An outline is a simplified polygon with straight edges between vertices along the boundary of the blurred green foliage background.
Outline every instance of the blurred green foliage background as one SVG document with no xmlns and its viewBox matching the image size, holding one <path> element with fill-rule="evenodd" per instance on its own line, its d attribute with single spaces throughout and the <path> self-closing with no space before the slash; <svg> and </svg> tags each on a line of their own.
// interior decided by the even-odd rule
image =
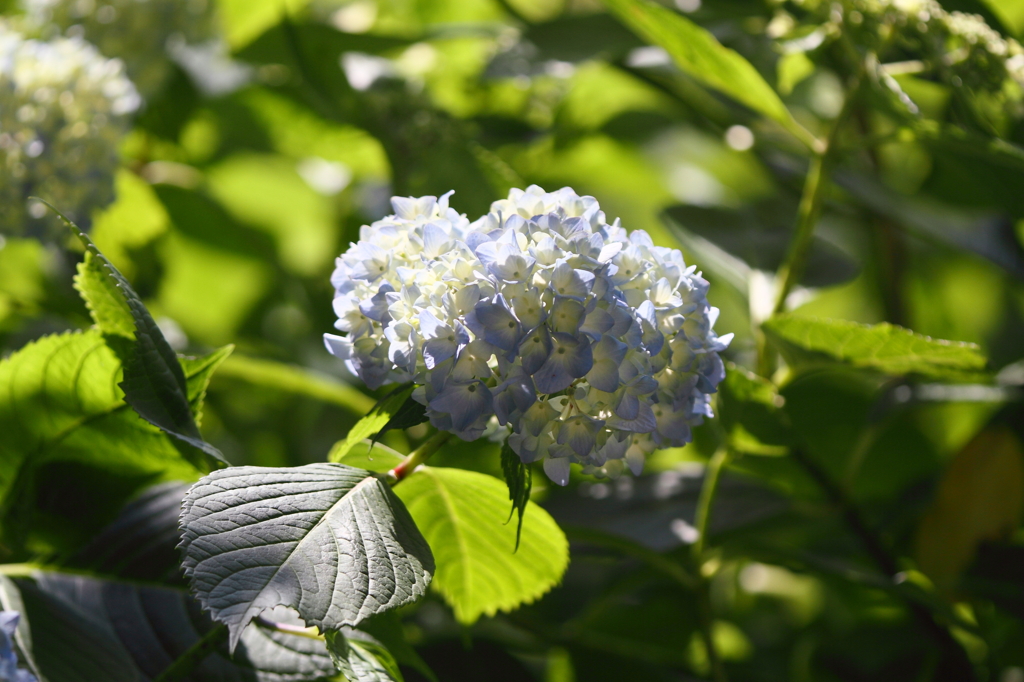
<svg viewBox="0 0 1024 682">
<path fill-rule="evenodd" d="M 986 53 L 942 60 L 955 51 L 920 14 L 938 5 L 922 2 L 727 0 L 679 0 L 670 7 L 749 60 L 792 112 L 794 126 L 783 126 L 675 66 L 665 50 L 637 36 L 596 0 L 218 0 L 201 51 L 171 51 L 121 147 L 114 202 L 81 219 L 97 245 L 133 283 L 177 351 L 196 355 L 231 342 L 236 348 L 209 385 L 202 432 L 234 464 L 290 466 L 319 461 L 374 402 L 323 348 L 321 334 L 332 330 L 332 259 L 358 238 L 359 227 L 389 213 L 389 196 L 455 193 L 451 205 L 474 218 L 511 187 L 567 185 L 598 198 L 607 215 L 683 251 L 712 283 L 709 300 L 721 309 L 718 332 L 737 334 L 727 355 L 739 367 L 758 371 L 759 325 L 772 313 L 775 272 L 791 241 L 810 153 L 793 129 L 824 139 L 842 115 L 808 268 L 788 302 L 795 315 L 902 325 L 929 337 L 977 343 L 989 359 L 987 374 L 957 379 L 851 368 L 848 363 L 782 363 L 774 378 L 780 392 L 754 408 L 784 414 L 785 436 L 748 432 L 760 417 L 735 416 L 699 429 L 694 445 L 655 454 L 641 479 L 577 480 L 555 491 L 537 475 L 534 492 L 573 540 L 571 565 L 563 584 L 536 604 L 461 629 L 436 597 L 403 615 L 407 636 L 442 680 L 675 680 L 711 678 L 713 672 L 697 628 L 701 600 L 645 553 L 686 561 L 705 461 L 723 447 L 732 453 L 713 512 L 708 553 L 696 569 L 708 578 L 716 646 L 733 680 L 952 680 L 957 647 L 981 680 L 1024 681 L 1024 472 L 1020 386 L 1024 384 L 1024 102 L 1018 81 Z M 0 236 L 0 349 L 5 356 L 47 333 L 90 326 L 89 314 L 70 284 L 79 253 L 47 217 Z M 52 474 L 31 500 L 41 521 L 8 562 L 58 555 L 86 539 L 116 511 L 99 498 L 130 483 L 107 479 L 81 503 L 77 476 Z M 979 15 L 1003 41 L 1024 32 L 1024 1 L 947 0 L 941 7 Z M 436 463 L 501 475 L 496 445 L 452 445 L 436 455 Z M 895 580 L 851 526 L 851 511 L 892 562 Z M 427 433 L 419 427 L 384 439 L 402 451 Z M 29 22 L 19 3 L 7 0 L 8 20 Z M 951 634 L 937 640 L 919 612 Z M 833 495 L 813 474 L 822 472 L 842 493 Z M 88 31 L 126 32 L 115 20 Z"/>
</svg>

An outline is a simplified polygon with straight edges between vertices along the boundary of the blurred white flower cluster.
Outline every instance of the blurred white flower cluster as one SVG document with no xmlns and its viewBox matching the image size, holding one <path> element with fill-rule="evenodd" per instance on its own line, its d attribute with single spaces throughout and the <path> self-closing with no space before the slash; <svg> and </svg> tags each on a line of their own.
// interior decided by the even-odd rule
<svg viewBox="0 0 1024 682">
<path fill-rule="evenodd" d="M 113 177 L 118 165 L 117 146 L 128 128 L 130 116 L 140 105 L 140 98 L 119 60 L 102 58 L 96 48 L 79 38 L 58 38 L 48 42 L 27 39 L 0 20 L 0 230 L 21 231 L 29 216 L 39 219 L 43 214 L 41 204 L 30 205 L 28 197 L 35 195 L 46 199 L 75 219 L 87 218 L 93 208 L 107 205 L 113 198 Z"/>
<path fill-rule="evenodd" d="M 657 447 L 679 446 L 691 440 L 691 428 L 712 414 L 708 400 L 725 373 L 718 353 L 726 348 L 733 335 L 718 337 L 712 329 L 719 311 L 706 302 L 708 284 L 678 250 L 655 246 L 645 231 L 626 232 L 616 221 L 609 226 L 596 200 L 564 188 L 551 194 L 534 185 L 492 205 L 490 213 L 471 223 L 448 206 L 449 197 L 393 198 L 394 214 L 361 229 L 360 240 L 338 259 L 334 274 L 336 327 L 346 335 L 325 334 L 326 346 L 372 389 L 387 383 L 415 382 L 414 398 L 426 406 L 431 423 L 468 441 L 480 437 L 489 427 L 509 433 L 509 444 L 524 462 L 543 461 L 546 473 L 555 483 L 566 484 L 571 462 L 581 463 L 588 473 L 615 476 L 627 465 L 638 474 L 646 456 Z"/>
<path fill-rule="evenodd" d="M 934 70 L 939 79 L 957 87 L 964 86 L 976 90 L 1010 95 L 1012 100 L 1019 100 L 1024 81 L 1024 48 L 1014 39 L 1006 38 L 988 25 L 981 15 L 946 10 L 935 0 L 848 0 L 842 3 L 827 2 L 823 0 L 792 0 L 802 12 L 815 11 L 834 37 L 844 36 L 857 44 L 882 53 L 888 49 L 898 48 L 908 57 L 922 58 L 929 68 Z M 791 34 L 787 37 L 799 40 L 807 35 L 795 20 L 790 20 Z M 1010 84 L 1017 92 L 1002 93 Z"/>
<path fill-rule="evenodd" d="M 96 45 L 104 56 L 123 59 L 129 76 L 143 96 L 150 97 L 160 89 L 172 67 L 169 52 L 177 43 L 198 43 L 214 37 L 213 4 L 210 0 L 21 0 L 33 24 L 42 27 L 54 25 L 66 35 L 81 37 Z"/>
</svg>

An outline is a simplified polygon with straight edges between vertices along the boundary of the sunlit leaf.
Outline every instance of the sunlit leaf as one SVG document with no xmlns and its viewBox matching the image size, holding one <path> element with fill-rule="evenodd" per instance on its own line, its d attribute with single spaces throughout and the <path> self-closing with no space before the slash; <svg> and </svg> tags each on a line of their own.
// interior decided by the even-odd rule
<svg viewBox="0 0 1024 682">
<path fill-rule="evenodd" d="M 74 463 L 121 478 L 135 478 L 134 486 L 164 480 L 194 480 L 202 471 L 195 468 L 203 463 L 194 453 L 139 417 L 124 401 L 124 395 L 118 384 L 122 375 L 122 363 L 99 329 L 45 337 L 27 346 L 0 362 L 0 481 L 0 505 L 4 509 L 5 537 L 15 527 L 26 530 L 33 507 L 34 477 L 41 467 L 55 462 Z M 185 376 L 189 404 L 198 406 L 205 384 L 203 378 L 209 368 L 200 363 Z M 102 497 L 116 496 L 112 487 Z"/>
<path fill-rule="evenodd" d="M 176 355 L 147 309 L 126 279 L 99 251 L 85 233 L 69 222 L 70 226 L 92 257 L 77 282 L 101 329 L 106 325 L 118 334 L 127 324 L 122 311 L 110 301 L 119 292 L 130 313 L 134 327 L 132 346 L 124 365 L 123 380 L 120 385 L 125 393 L 125 400 L 140 416 L 161 429 L 206 454 L 211 468 L 226 463 L 219 451 L 202 438 L 190 405 L 185 375 Z M 106 268 L 108 278 L 116 284 L 114 288 L 99 279 L 98 273 Z"/>
<path fill-rule="evenodd" d="M 412 602 L 425 593 L 435 568 L 430 549 L 403 505 L 380 479 L 368 471 L 330 463 L 291 468 L 236 467 L 215 472 L 192 487 L 185 499 L 181 518 L 185 571 L 201 604 L 230 629 L 233 648 L 248 623 L 264 610 L 281 605 L 296 609 L 306 623 L 328 630 L 356 624 L 370 616 Z"/>
<path fill-rule="evenodd" d="M 537 599 L 559 582 L 568 564 L 568 544 L 562 531 L 546 511 L 532 502 L 527 505 L 519 549 L 515 550 L 517 530 L 508 520 L 508 492 L 506 486 L 495 477 L 459 469 L 422 466 L 396 487 L 395 491 L 408 507 L 411 515 L 433 549 L 437 564 L 434 586 L 452 607 L 459 623 L 471 624 L 481 616 L 510 610 Z"/>
<path fill-rule="evenodd" d="M 700 82 L 724 93 L 751 108 L 789 127 L 796 125 L 789 112 L 778 96 L 750 63 L 736 52 L 720 44 L 712 34 L 678 13 L 647 0 L 603 0 L 609 9 L 624 23 L 642 38 L 665 49 L 681 69 Z"/>
<path fill-rule="evenodd" d="M 568 564 L 568 544 L 563 532 L 545 509 L 530 501 L 526 502 L 521 533 L 510 521 L 508 488 L 497 478 L 481 473 L 446 467 L 421 466 L 394 488 L 434 551 L 437 570 L 432 584 L 452 607 L 457 620 L 468 625 L 483 615 L 493 615 L 499 611 L 508 611 L 537 599 L 559 582 Z M 360 447 L 348 453 L 342 461 L 348 464 L 370 467 L 385 472 L 400 462 L 403 457 L 378 444 L 369 459 Z"/>
<path fill-rule="evenodd" d="M 78 266 L 75 281 L 75 287 L 81 295 L 97 327 L 105 334 L 111 334 L 132 339 L 135 331 L 134 319 L 125 299 L 105 263 L 91 252 L 87 251 L 83 260 Z"/>
<path fill-rule="evenodd" d="M 794 364 L 817 360 L 838 361 L 857 367 L 894 375 L 916 374 L 932 377 L 956 377 L 984 371 L 988 362 L 976 344 L 933 339 L 890 324 L 866 325 L 849 321 L 807 318 L 784 314 L 769 319 L 762 326 L 767 335 Z"/>
</svg>

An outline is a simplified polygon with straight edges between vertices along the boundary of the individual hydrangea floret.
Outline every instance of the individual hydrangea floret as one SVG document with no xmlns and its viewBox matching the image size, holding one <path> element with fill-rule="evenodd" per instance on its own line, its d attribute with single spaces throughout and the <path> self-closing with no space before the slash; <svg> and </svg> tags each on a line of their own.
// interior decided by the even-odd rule
<svg viewBox="0 0 1024 682">
<path fill-rule="evenodd" d="M 52 25 L 67 35 L 83 37 L 97 46 L 103 55 L 123 60 L 127 66 L 127 73 L 143 95 L 151 98 L 165 82 L 172 66 L 169 50 L 177 44 L 203 42 L 216 36 L 212 0 L 21 0 L 32 22 L 41 27 Z"/>
<path fill-rule="evenodd" d="M 21 614 L 16 611 L 0 611 L 0 682 L 37 682 L 37 678 L 29 671 L 18 668 L 18 659 L 14 647 L 14 636 L 20 620 Z"/>
<path fill-rule="evenodd" d="M 93 209 L 107 205 L 113 198 L 114 174 L 118 166 L 118 144 L 128 128 L 131 114 L 140 106 L 140 98 L 131 82 L 124 75 L 122 62 L 103 58 L 94 47 L 81 39 L 59 38 L 49 42 L 29 40 L 0 20 L 0 229 L 21 232 L 30 218 L 41 218 L 41 204 L 29 205 L 29 196 L 43 197 L 77 220 L 87 219 Z"/>
<path fill-rule="evenodd" d="M 590 473 L 615 476 L 626 466 L 639 474 L 647 454 L 659 447 L 680 446 L 691 440 L 691 428 L 712 414 L 708 400 L 725 374 L 719 352 L 727 347 L 732 334 L 719 338 L 712 329 L 719 312 L 706 301 L 708 284 L 677 250 L 657 246 L 641 229 L 628 234 L 617 221 L 609 225 L 596 200 L 564 188 L 551 194 L 534 185 L 493 204 L 489 213 L 472 223 L 448 207 L 448 197 L 393 198 L 394 214 L 361 229 L 360 240 L 338 259 L 334 274 L 336 327 L 346 335 L 324 335 L 328 348 L 371 388 L 394 382 L 415 382 L 413 397 L 425 406 L 432 425 L 470 441 L 497 427 L 508 434 L 508 443 L 524 462 L 541 461 L 550 479 L 564 486 L 574 461 Z"/>
</svg>

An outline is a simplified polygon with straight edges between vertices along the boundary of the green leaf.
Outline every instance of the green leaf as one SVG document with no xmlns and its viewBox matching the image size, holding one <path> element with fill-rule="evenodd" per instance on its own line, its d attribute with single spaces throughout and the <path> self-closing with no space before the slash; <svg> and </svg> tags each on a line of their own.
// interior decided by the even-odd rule
<svg viewBox="0 0 1024 682">
<path fill-rule="evenodd" d="M 1024 279 L 1024 249 L 1014 233 L 1013 222 L 998 210 L 962 207 L 918 195 L 910 196 L 892 189 L 870 177 L 850 172 L 835 173 L 835 182 L 871 210 L 893 218 L 897 225 L 926 240 L 939 243 L 958 251 L 969 251 L 994 263 L 1019 279 Z M 1012 185 L 1024 178 L 1019 168 L 1012 171 L 981 160 L 977 162 L 988 171 L 994 168 L 997 176 L 1004 178 L 1014 178 Z M 963 171 L 970 174 L 969 163 L 953 163 Z M 976 178 L 981 184 L 987 181 L 983 178 Z"/>
<path fill-rule="evenodd" d="M 719 387 L 719 416 L 732 448 L 743 453 L 766 455 L 784 455 L 791 440 L 788 423 L 782 408 L 785 401 L 778 393 L 774 384 L 732 363 L 728 363 L 726 377 Z"/>
<path fill-rule="evenodd" d="M 643 39 L 665 49 L 679 68 L 703 84 L 720 91 L 749 107 L 779 122 L 792 131 L 798 126 L 776 93 L 749 62 L 736 52 L 721 45 L 711 33 L 676 12 L 646 0 L 604 0 L 605 5 L 627 26 Z"/>
<path fill-rule="evenodd" d="M 88 250 L 84 259 L 78 266 L 74 281 L 74 285 L 81 295 L 89 311 L 96 326 L 105 334 L 110 334 L 132 339 L 135 331 L 134 319 L 124 297 L 118 288 L 115 279 L 111 277 L 104 261 Z"/>
<path fill-rule="evenodd" d="M 89 543 L 60 564 L 62 568 L 83 571 L 109 579 L 121 579 L 142 582 L 178 585 L 180 581 L 180 552 L 176 549 L 179 539 L 178 519 L 182 501 L 189 487 L 186 483 L 171 481 L 147 488 L 125 505 L 115 519 L 93 536 Z"/>
<path fill-rule="evenodd" d="M 371 445 L 387 431 L 396 428 L 407 428 L 426 421 L 425 408 L 411 397 L 414 385 L 408 384 L 394 389 L 375 404 L 368 414 L 353 426 L 345 439 L 334 445 L 328 456 L 329 462 L 340 462 L 353 447 L 367 439 L 371 439 Z"/>
<path fill-rule="evenodd" d="M 338 464 L 323 463 L 294 468 L 235 467 L 212 473 L 191 488 L 183 503 L 181 516 L 183 567 L 200 602 L 219 621 L 229 626 L 232 649 L 237 643 L 246 625 L 264 610 L 281 605 L 295 609 L 306 623 L 325 630 L 355 625 L 367 617 L 412 602 L 424 594 L 435 569 L 430 549 L 406 509 L 387 486 L 371 472 Z"/>
<path fill-rule="evenodd" d="M 799 317 L 783 313 L 767 320 L 762 326 L 767 336 L 793 365 L 818 360 L 835 361 L 892 375 L 916 374 L 931 377 L 958 378 L 986 370 L 987 361 L 976 344 L 933 339 L 887 323 L 868 325 L 847 321 Z"/>
<path fill-rule="evenodd" d="M 115 278 L 111 276 L 106 261 L 92 252 L 87 250 L 84 260 L 78 265 L 78 273 L 75 278 L 75 287 L 81 294 L 97 327 L 105 334 L 133 339 L 135 331 L 135 321 Z M 208 355 L 199 357 L 178 357 L 186 382 L 189 406 L 197 427 L 201 422 L 201 406 L 210 380 L 213 374 L 233 351 L 234 345 L 227 345 Z"/>
<path fill-rule="evenodd" d="M 190 408 L 197 426 L 201 424 L 202 418 L 201 408 L 212 376 L 230 356 L 234 349 L 234 345 L 227 345 L 207 355 L 198 357 L 182 356 L 178 358 L 185 374 Z"/>
<path fill-rule="evenodd" d="M 981 0 L 1010 32 L 1019 36 L 1024 30 L 1024 1 L 1020 0 Z"/>
<path fill-rule="evenodd" d="M 335 664 L 349 682 L 403 682 L 403 677 L 395 659 L 384 645 L 368 634 L 349 628 L 325 632 L 328 650 Z"/>
<path fill-rule="evenodd" d="M 394 488 L 434 551 L 437 564 L 434 586 L 451 606 L 459 623 L 472 624 L 482 615 L 493 615 L 499 611 L 508 611 L 538 598 L 559 582 L 568 564 L 568 543 L 560 528 L 545 510 L 531 502 L 521 531 L 522 545 L 515 551 L 516 531 L 507 523 L 507 490 L 500 480 L 487 475 L 459 469 L 422 466 Z"/>
<path fill-rule="evenodd" d="M 94 261 L 85 267 L 90 276 L 79 279 L 81 290 L 97 321 L 120 331 L 125 323 L 123 313 L 112 307 L 110 299 L 114 292 L 108 284 L 102 285 L 97 282 L 99 273 L 105 268 L 130 311 L 134 326 L 134 343 L 128 359 L 125 363 L 121 386 L 125 393 L 125 401 L 141 416 L 152 424 L 206 454 L 210 459 L 209 466 L 214 467 L 228 464 L 218 450 L 203 440 L 189 404 L 185 374 L 173 350 L 141 300 L 121 273 L 104 257 L 85 232 L 61 215 L 67 224 L 78 237 Z"/>
<path fill-rule="evenodd" d="M 213 625 L 185 589 L 141 585 L 53 571 L 34 571 L 29 577 L 7 578 L 0 575 L 0 607 L 17 609 L 24 615 L 17 632 L 19 647 L 26 651 L 45 682 L 94 682 L 98 680 L 134 682 L 153 679 L 211 630 Z M 245 631 L 233 656 L 223 641 L 187 677 L 196 682 L 303 682 L 330 676 L 336 671 L 322 640 L 253 625 Z M 286 612 L 270 612 L 268 618 L 278 622 L 290 619 Z"/>
<path fill-rule="evenodd" d="M 373 400 L 354 387 L 302 367 L 287 364 L 264 359 L 235 355 L 226 361 L 219 370 L 218 377 L 244 381 L 253 385 L 311 397 L 362 414 L 370 412 L 375 404 Z"/>
<path fill-rule="evenodd" d="M 204 469 L 206 459 L 140 418 L 126 403 L 118 382 L 122 375 L 122 361 L 98 329 L 49 336 L 29 344 L 0 363 L 0 489 L 0 516 L 3 520 L 3 544 L 12 551 L 19 545 L 9 533 L 26 534 L 30 528 L 30 518 L 40 513 L 34 494 L 43 466 L 76 464 L 106 477 L 106 489 L 82 490 L 82 511 L 66 523 L 70 526 L 86 522 L 92 512 L 122 501 L 117 494 L 129 495 L 139 487 L 163 480 L 194 480 Z M 209 368 L 200 363 L 190 367 L 185 380 L 191 402 L 198 410 Z M 124 491 L 114 487 L 113 480 L 127 481 Z"/>
<path fill-rule="evenodd" d="M 512 506 L 507 522 L 511 519 L 513 514 L 518 510 L 518 517 L 515 552 L 519 547 L 524 516 L 532 485 L 532 471 L 510 447 L 506 438 L 501 451 L 501 463 Z"/>
</svg>

